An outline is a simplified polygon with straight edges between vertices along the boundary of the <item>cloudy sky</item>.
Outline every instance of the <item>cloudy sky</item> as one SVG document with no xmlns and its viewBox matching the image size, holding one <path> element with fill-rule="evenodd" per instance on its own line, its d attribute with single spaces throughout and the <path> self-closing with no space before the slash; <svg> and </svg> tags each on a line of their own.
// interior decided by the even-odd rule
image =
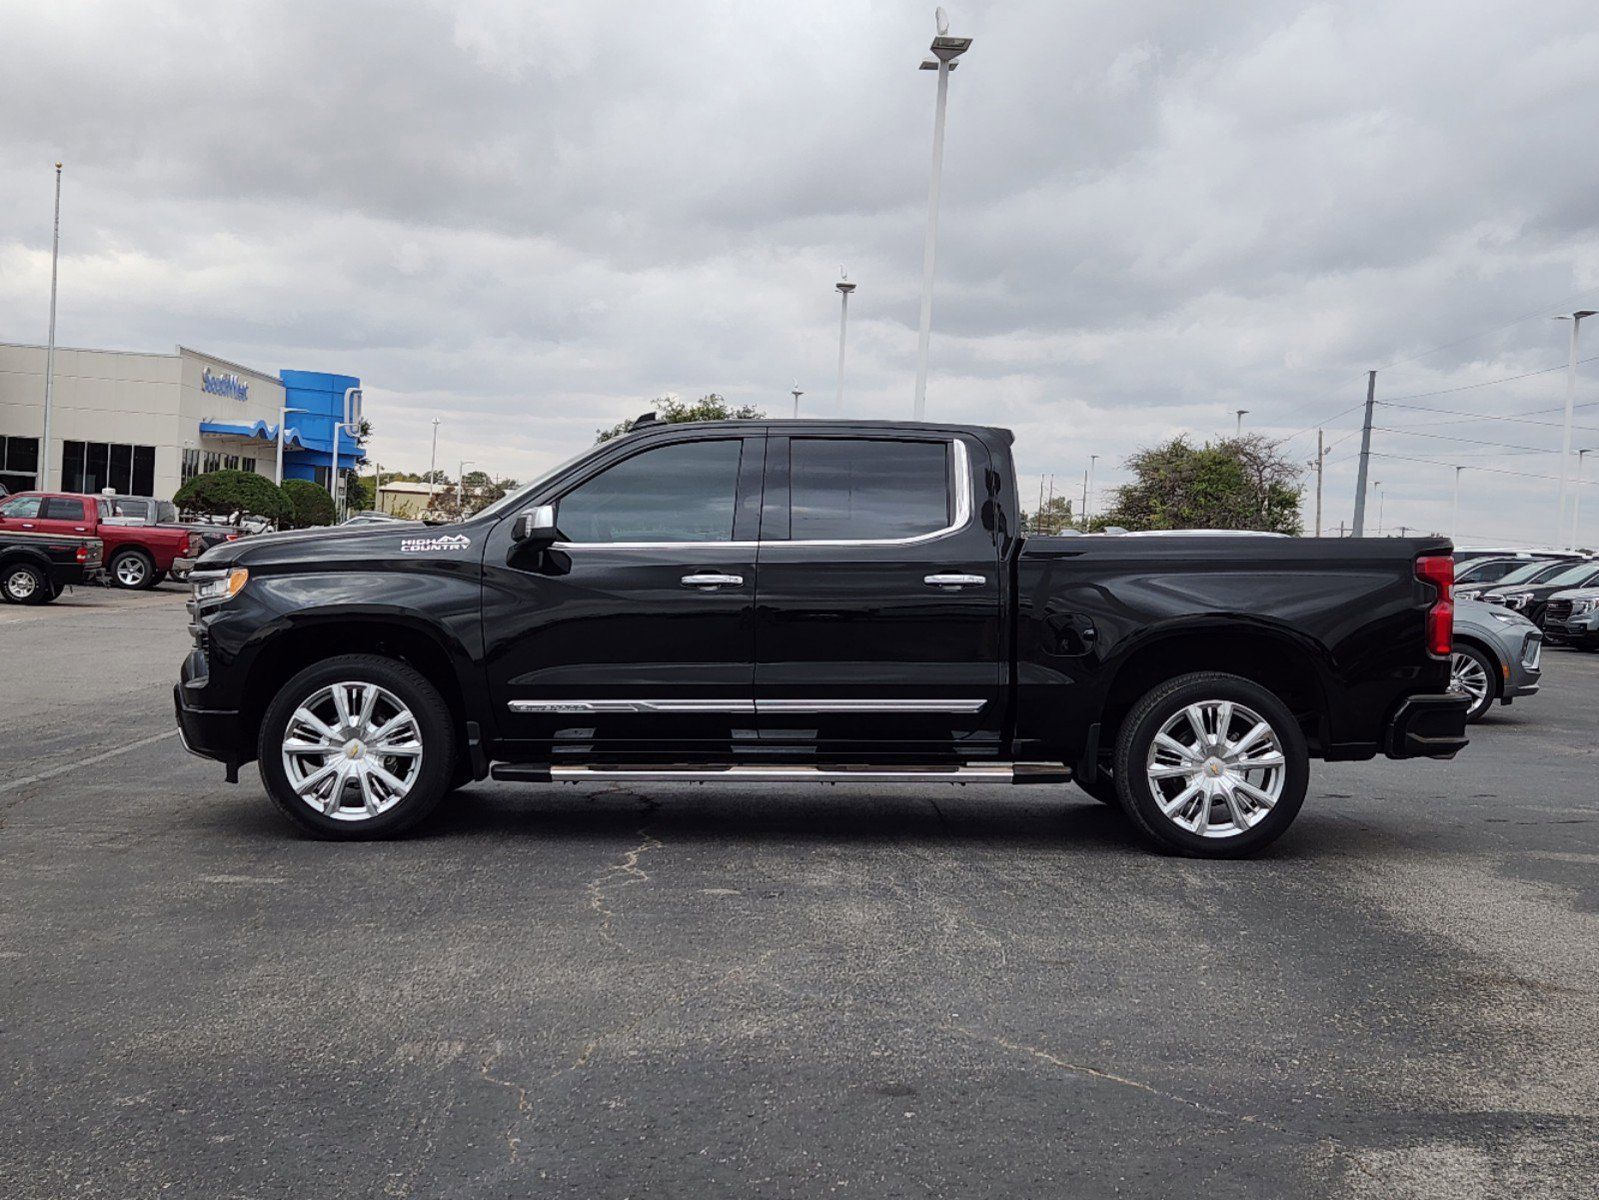
<svg viewBox="0 0 1599 1200">
<path fill-rule="evenodd" d="M 45 340 L 53 161 L 66 160 L 59 339 L 64 345 L 165 350 L 180 342 L 263 368 L 325 369 L 363 376 L 377 459 L 394 468 L 425 469 L 430 418 L 444 418 L 439 456 L 526 478 L 664 393 L 717 392 L 782 413 L 797 380 L 808 414 L 834 414 L 839 265 L 855 280 L 845 416 L 910 415 L 935 77 L 916 69 L 933 31 L 931 3 L 606 2 L 238 2 L 215 5 L 0 1 L 0 341 Z M 1349 519 L 1365 370 L 1379 367 L 1375 478 L 1382 481 L 1384 524 L 1447 529 L 1454 464 L 1466 465 L 1461 538 L 1550 540 L 1567 330 L 1552 314 L 1599 301 L 1599 22 L 1590 3 L 1341 3 L 953 1 L 952 30 L 976 39 L 952 80 L 928 416 L 1013 426 L 1023 471 L 1077 495 L 1090 453 L 1111 485 L 1134 447 L 1184 430 L 1199 440 L 1231 430 L 1235 408 L 1309 460 L 1318 423 L 1328 428 L 1327 521 Z M 1581 385 L 1577 445 L 1599 445 L 1599 361 Z M 1599 530 L 1599 485 L 1584 490 Z"/>
</svg>

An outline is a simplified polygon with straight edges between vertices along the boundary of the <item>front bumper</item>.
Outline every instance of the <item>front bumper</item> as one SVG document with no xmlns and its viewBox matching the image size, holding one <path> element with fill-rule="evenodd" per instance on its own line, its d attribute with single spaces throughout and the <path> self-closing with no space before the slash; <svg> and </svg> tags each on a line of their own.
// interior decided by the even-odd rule
<svg viewBox="0 0 1599 1200">
<path fill-rule="evenodd" d="M 190 693 L 196 686 L 203 687 L 205 680 L 203 655 L 197 650 L 191 652 L 184 662 L 179 681 L 174 688 L 175 717 L 183 746 L 191 754 L 223 763 L 227 769 L 227 779 L 236 783 L 238 766 L 250 759 L 237 710 L 203 708 L 193 703 Z"/>
<path fill-rule="evenodd" d="M 1402 701 L 1389 719 L 1384 740 L 1384 752 L 1390 758 L 1398 759 L 1422 757 L 1440 759 L 1452 758 L 1467 745 L 1466 728 L 1470 699 L 1463 694 L 1445 693 L 1412 696 Z"/>
<path fill-rule="evenodd" d="M 179 557 L 174 560 L 169 572 L 171 577 L 180 582 L 186 580 L 197 564 L 198 558 Z"/>
<path fill-rule="evenodd" d="M 1583 646 L 1599 644 L 1599 614 L 1585 614 L 1562 621 L 1550 620 L 1546 622 L 1545 631 L 1546 635 L 1562 642 Z"/>
</svg>

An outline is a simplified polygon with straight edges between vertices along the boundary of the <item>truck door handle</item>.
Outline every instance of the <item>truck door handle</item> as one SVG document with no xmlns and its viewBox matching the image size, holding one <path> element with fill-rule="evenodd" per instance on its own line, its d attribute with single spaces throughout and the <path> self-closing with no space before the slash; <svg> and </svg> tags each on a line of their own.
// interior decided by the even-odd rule
<svg viewBox="0 0 1599 1200">
<path fill-rule="evenodd" d="M 924 576 L 924 584 L 932 587 L 955 588 L 970 586 L 982 585 L 986 583 L 986 577 L 982 575 L 962 573 L 943 573 Z"/>
<path fill-rule="evenodd" d="M 680 582 L 682 586 L 698 588 L 711 588 L 723 586 L 741 586 L 744 581 L 742 575 L 710 573 L 699 573 L 682 576 Z"/>
</svg>

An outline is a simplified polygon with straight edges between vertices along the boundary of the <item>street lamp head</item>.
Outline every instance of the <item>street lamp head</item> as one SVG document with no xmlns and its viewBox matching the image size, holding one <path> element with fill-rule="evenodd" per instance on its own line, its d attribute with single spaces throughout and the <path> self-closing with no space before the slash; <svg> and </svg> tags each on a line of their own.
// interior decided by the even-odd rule
<svg viewBox="0 0 1599 1200">
<path fill-rule="evenodd" d="M 1562 320 L 1579 320 L 1599 314 L 1599 310 L 1578 310 L 1570 314 L 1561 314 L 1554 319 Z"/>
<path fill-rule="evenodd" d="M 953 65 L 954 60 L 967 51 L 974 39 L 944 36 L 939 36 L 932 40 L 930 50 L 939 61 Z"/>
<path fill-rule="evenodd" d="M 834 285 L 838 291 L 847 295 L 855 290 L 857 286 L 856 282 L 840 281 Z"/>
</svg>

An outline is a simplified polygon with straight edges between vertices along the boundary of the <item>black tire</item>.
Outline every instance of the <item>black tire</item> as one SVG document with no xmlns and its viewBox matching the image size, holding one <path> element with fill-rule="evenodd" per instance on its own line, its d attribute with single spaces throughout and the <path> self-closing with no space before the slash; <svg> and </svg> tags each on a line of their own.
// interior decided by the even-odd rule
<svg viewBox="0 0 1599 1200">
<path fill-rule="evenodd" d="M 44 570 L 30 562 L 10 563 L 0 569 L 0 595 L 6 602 L 27 605 L 40 605 L 49 603 L 55 599 L 56 594 Z"/>
<path fill-rule="evenodd" d="M 332 840 L 363 840 L 390 837 L 405 831 L 427 816 L 450 790 L 456 774 L 457 741 L 454 718 L 437 688 L 410 664 L 375 655 L 353 654 L 331 658 L 300 671 L 277 691 L 262 720 L 257 739 L 258 770 L 269 798 L 289 820 L 312 836 Z M 374 684 L 395 696 L 413 715 L 423 752 L 410 790 L 389 808 L 369 817 L 355 813 L 353 804 L 339 810 L 344 817 L 330 816 L 301 797 L 293 788 L 284 764 L 284 739 L 288 724 L 296 709 L 324 688 L 341 683 Z"/>
<path fill-rule="evenodd" d="M 145 551 L 137 549 L 123 549 L 113 555 L 107 565 L 107 577 L 111 586 L 125 590 L 146 590 L 154 586 L 156 573 L 153 559 Z"/>
<path fill-rule="evenodd" d="M 1467 716 L 1468 723 L 1478 722 L 1490 712 L 1500 692 L 1501 671 L 1498 663 L 1493 657 L 1469 642 L 1456 641 L 1453 650 L 1454 655 L 1470 661 L 1466 668 L 1480 671 L 1486 691 L 1480 698 L 1475 698 Z M 1452 672 L 1458 672 L 1459 666 L 1452 660 Z"/>
<path fill-rule="evenodd" d="M 1115 744 L 1114 769 L 1121 804 L 1136 826 L 1151 842 L 1164 851 L 1202 858 L 1240 858 L 1262 850 L 1286 832 L 1302 806 L 1309 779 L 1309 757 L 1302 730 L 1286 706 L 1271 691 L 1248 679 L 1224 673 L 1205 672 L 1182 675 L 1154 688 L 1137 703 L 1122 724 Z M 1267 724 L 1281 751 L 1281 788 L 1275 802 L 1241 832 L 1228 832 L 1220 836 L 1203 836 L 1164 813 L 1157 799 L 1158 784 L 1147 774 L 1150 751 L 1162 727 L 1190 706 L 1209 701 L 1229 702 L 1249 708 Z M 1222 801 L 1207 799 L 1190 801 L 1192 808 L 1204 803 L 1206 828 L 1210 828 L 1218 810 L 1225 815 L 1231 811 Z M 1184 783 L 1173 780 L 1170 785 L 1176 793 Z M 1250 804 L 1257 814 L 1261 806 Z"/>
<path fill-rule="evenodd" d="M 168 578 L 168 571 L 157 570 L 154 574 L 152 580 L 152 586 L 158 585 L 163 582 Z"/>
</svg>

